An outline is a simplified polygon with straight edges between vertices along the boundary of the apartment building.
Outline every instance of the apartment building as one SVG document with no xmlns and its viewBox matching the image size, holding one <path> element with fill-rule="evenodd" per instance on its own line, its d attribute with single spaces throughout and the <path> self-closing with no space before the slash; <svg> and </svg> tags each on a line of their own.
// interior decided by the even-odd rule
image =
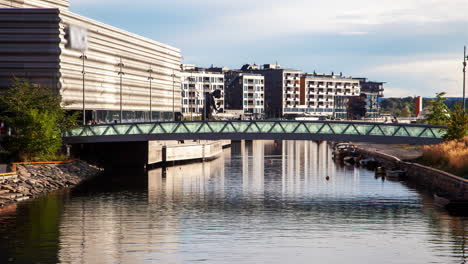
<svg viewBox="0 0 468 264">
<path fill-rule="evenodd" d="M 382 86 L 386 83 L 382 82 L 369 81 L 367 78 L 356 78 L 356 80 L 359 80 L 361 88 L 361 94 L 365 94 L 366 106 L 366 118 L 376 118 L 380 116 L 379 98 L 383 97 L 384 87 Z"/>
<path fill-rule="evenodd" d="M 219 112 L 223 113 L 225 106 L 224 93 L 224 74 L 221 72 L 215 72 L 208 69 L 197 67 L 193 65 L 181 65 L 181 71 L 182 111 L 185 118 L 194 119 L 202 115 L 203 111 L 205 97 L 205 93 L 211 93 L 216 90 L 220 90 L 222 95 L 220 99 L 215 99 Z"/>
<path fill-rule="evenodd" d="M 313 116 L 331 116 L 339 118 L 346 118 L 347 108 L 348 97 L 360 96 L 360 81 L 350 77 L 346 77 L 341 74 L 337 75 L 333 73 L 331 74 L 320 74 L 314 73 L 312 74 L 305 74 L 301 77 L 299 93 L 299 103 L 296 107 L 291 109 L 295 112 L 304 113 Z M 291 96 L 288 93 L 287 96 Z"/>
<path fill-rule="evenodd" d="M 307 74 L 299 70 L 289 69 L 283 69 L 279 64 L 266 64 L 261 68 L 255 65 L 244 65 L 241 70 L 245 72 L 257 73 L 263 75 L 265 79 L 265 110 L 266 116 L 271 118 L 308 115 L 311 116 L 332 116 L 340 118 L 346 118 L 347 104 L 349 96 L 360 96 L 360 81 L 349 77 L 345 77 L 341 74 Z"/>
<path fill-rule="evenodd" d="M 300 78 L 303 72 L 297 70 L 289 69 L 282 69 L 280 65 L 276 64 L 265 64 L 262 68 L 256 65 L 244 65 L 241 70 L 244 72 L 259 74 L 264 77 L 265 103 L 265 116 L 269 118 L 278 118 L 288 114 L 298 113 L 293 110 L 293 107 L 299 105 L 299 97 L 295 95 L 299 93 Z"/>
<path fill-rule="evenodd" d="M 239 71 L 229 71 L 225 73 L 225 88 L 226 109 L 233 110 L 242 110 L 245 117 L 252 118 L 263 118 L 265 114 L 265 78 L 261 74 L 247 73 Z"/>
</svg>

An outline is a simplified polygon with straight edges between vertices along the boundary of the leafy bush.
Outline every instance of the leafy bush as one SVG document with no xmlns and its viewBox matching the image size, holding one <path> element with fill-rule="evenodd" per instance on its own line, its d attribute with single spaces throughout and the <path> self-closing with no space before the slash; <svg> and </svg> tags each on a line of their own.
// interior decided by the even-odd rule
<svg viewBox="0 0 468 264">
<path fill-rule="evenodd" d="M 26 80 L 22 79 L 16 79 L 11 87 L 4 92 L 0 98 L 1 115 L 0 119 L 6 120 L 8 125 L 13 131 L 12 135 L 5 138 L 5 146 L 8 151 L 13 154 L 16 159 L 25 160 L 45 160 L 56 155 L 59 151 L 62 145 L 61 133 L 72 127 L 76 123 L 77 115 L 68 115 L 66 111 L 61 107 L 61 97 L 51 89 L 46 87 L 36 87 Z"/>
<path fill-rule="evenodd" d="M 426 120 L 429 124 L 434 125 L 447 125 L 447 123 L 449 119 L 450 114 L 449 113 L 449 108 L 444 104 L 447 99 L 443 97 L 446 93 L 438 93 L 436 96 L 436 100 L 431 99 L 429 102 L 428 110 L 429 112 L 426 117 Z"/>
<path fill-rule="evenodd" d="M 447 121 L 447 127 L 446 134 L 443 139 L 449 140 L 453 140 L 462 139 L 466 136 L 468 136 L 468 113 L 464 112 L 461 104 L 457 104 L 454 108 L 454 110 L 450 112 L 450 116 Z"/>
</svg>

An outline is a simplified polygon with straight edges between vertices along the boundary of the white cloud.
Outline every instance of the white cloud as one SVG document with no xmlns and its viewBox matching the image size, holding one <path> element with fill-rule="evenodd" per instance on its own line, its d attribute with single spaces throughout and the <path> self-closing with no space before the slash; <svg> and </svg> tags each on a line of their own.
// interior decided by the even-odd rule
<svg viewBox="0 0 468 264">
<path fill-rule="evenodd" d="M 386 96 L 407 96 L 412 95 L 433 96 L 438 92 L 445 91 L 448 96 L 461 96 L 462 84 L 462 66 L 461 61 L 457 58 L 457 54 L 445 54 L 441 55 L 430 55 L 426 58 L 420 57 L 407 57 L 393 58 L 392 61 L 366 68 L 361 70 L 371 76 L 378 76 L 383 79 L 394 80 L 386 89 Z M 405 88 L 389 88 L 392 87 L 407 87 Z"/>
<path fill-rule="evenodd" d="M 73 8 L 105 10 L 111 14 L 113 8 L 129 10 L 129 23 L 138 24 L 135 14 L 142 9 L 169 13 L 162 21 L 155 17 L 154 24 L 146 23 L 140 27 L 151 28 L 158 39 L 162 27 L 168 32 L 166 36 L 174 46 L 181 46 L 188 62 L 209 65 L 216 62 L 230 66 L 249 61 L 258 61 L 262 58 L 283 60 L 289 56 L 298 56 L 289 61 L 288 67 L 295 67 L 301 60 L 305 71 L 324 67 L 340 71 L 357 72 L 361 76 L 367 76 L 375 80 L 387 81 L 386 96 L 400 96 L 415 95 L 432 96 L 437 92 L 445 90 L 451 96 L 459 96 L 461 88 L 461 64 L 459 60 L 460 54 L 435 54 L 430 52 L 448 52 L 455 44 L 462 45 L 464 39 L 468 43 L 468 34 L 466 27 L 468 20 L 467 0 L 287 0 L 239 0 L 235 1 L 205 0 L 70 0 Z M 320 39 L 321 43 L 299 55 L 292 50 L 295 44 L 309 41 L 303 36 L 323 36 L 330 35 L 341 36 L 339 44 L 331 42 L 337 38 Z M 191 16 L 182 24 L 178 24 L 180 16 Z M 350 47 L 345 44 L 347 37 L 355 41 Z M 277 47 L 272 55 L 266 51 L 271 46 Z M 425 55 L 402 56 L 410 52 Z M 328 44 L 336 49 L 324 51 Z M 166 30 L 177 24 L 177 30 Z M 373 57 L 378 51 L 381 57 Z M 419 49 L 415 43 L 422 43 Z M 454 43 L 455 39 L 459 39 L 460 43 Z M 363 42 L 361 47 L 357 41 Z M 422 44 L 427 40 L 427 45 Z M 350 59 L 344 59 L 347 55 Z"/>
<path fill-rule="evenodd" d="M 227 8 L 223 6 L 213 11 L 207 7 L 207 16 L 211 17 L 195 32 L 195 36 L 211 36 L 215 34 L 218 38 L 233 41 L 253 40 L 277 36 L 282 36 L 286 37 L 297 34 L 318 33 L 331 33 L 352 35 L 356 33 L 376 31 L 382 26 L 403 25 L 410 28 L 418 26 L 417 30 L 432 34 L 437 33 L 434 24 L 445 24 L 459 22 L 468 22 L 465 8 L 459 8 L 467 5 L 465 0 L 382 0 L 378 1 L 372 0 L 358 0 L 350 1 L 338 0 L 316 1 L 294 0 L 285 1 L 281 0 L 257 1 L 237 0 L 236 4 Z"/>
</svg>

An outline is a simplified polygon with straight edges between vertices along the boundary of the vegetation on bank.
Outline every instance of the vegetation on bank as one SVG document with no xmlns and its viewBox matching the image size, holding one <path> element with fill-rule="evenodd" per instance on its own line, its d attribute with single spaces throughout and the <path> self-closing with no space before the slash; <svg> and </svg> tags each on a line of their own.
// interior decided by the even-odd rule
<svg viewBox="0 0 468 264">
<path fill-rule="evenodd" d="M 5 135 L 3 140 L 2 145 L 9 154 L 11 159 L 25 161 L 53 160 L 64 158 L 60 153 L 62 146 L 62 133 L 71 128 L 76 124 L 78 113 L 70 114 L 61 107 L 61 97 L 57 92 L 50 88 L 46 87 L 38 87 L 23 79 L 15 79 L 12 86 L 1 94 L 0 99 L 0 120 L 3 120 L 11 130 L 10 135 Z"/>
<path fill-rule="evenodd" d="M 406 97 L 402 98 L 385 98 L 380 102 L 381 112 L 391 114 L 392 116 L 403 117 L 410 117 L 414 115 L 415 109 L 415 97 Z M 445 98 L 443 103 L 448 109 L 453 110 L 455 106 L 461 102 L 461 98 Z M 437 100 L 437 96 L 436 98 L 423 98 L 423 106 L 429 105 L 432 100 Z"/>
<path fill-rule="evenodd" d="M 440 169 L 465 178 L 468 178 L 468 137 L 466 137 L 462 140 L 457 140 L 447 141 L 438 145 L 426 146 L 422 147 L 423 153 L 422 157 L 417 160 L 417 162 L 422 164 L 428 166 Z"/>
<path fill-rule="evenodd" d="M 463 111 L 463 106 L 460 104 L 455 105 L 452 110 L 446 105 L 446 98 L 444 98 L 445 93 L 438 93 L 435 99 L 429 101 L 428 112 L 426 119 L 427 124 L 447 126 L 445 130 L 444 142 L 438 145 L 428 146 L 423 146 L 423 156 L 417 161 L 428 166 L 437 168 L 463 177 L 468 178 L 468 112 Z"/>
</svg>

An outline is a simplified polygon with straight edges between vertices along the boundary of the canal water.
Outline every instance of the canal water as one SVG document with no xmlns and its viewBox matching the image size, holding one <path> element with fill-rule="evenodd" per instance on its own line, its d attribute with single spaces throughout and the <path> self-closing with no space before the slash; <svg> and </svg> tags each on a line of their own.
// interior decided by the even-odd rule
<svg viewBox="0 0 468 264">
<path fill-rule="evenodd" d="M 331 150 L 326 143 L 291 141 L 254 141 L 235 143 L 214 161 L 173 166 L 166 169 L 156 169 L 146 173 L 131 171 L 100 177 L 72 191 L 56 193 L 21 203 L 0 215 L 0 263 L 317 263 L 466 263 L 468 232 L 468 218 L 452 215 L 434 206 L 432 197 L 404 182 L 384 181 L 365 169 L 335 164 L 331 158 Z"/>
</svg>

